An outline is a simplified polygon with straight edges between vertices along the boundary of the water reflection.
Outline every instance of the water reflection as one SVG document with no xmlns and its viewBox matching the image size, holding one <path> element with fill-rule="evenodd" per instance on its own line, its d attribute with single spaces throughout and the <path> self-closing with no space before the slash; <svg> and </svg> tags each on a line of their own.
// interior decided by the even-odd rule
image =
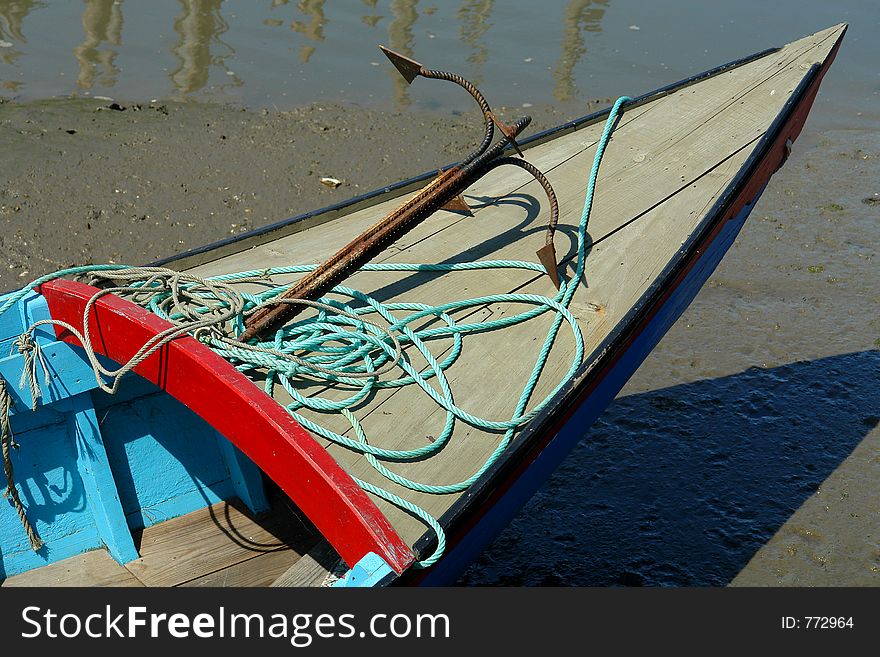
<svg viewBox="0 0 880 657">
<path fill-rule="evenodd" d="M 169 75 L 174 86 L 182 94 L 189 94 L 203 88 L 208 82 L 212 64 L 221 67 L 229 78 L 227 82 L 216 86 L 220 88 L 231 86 L 240 86 L 244 82 L 230 70 L 226 63 L 226 59 L 235 54 L 234 50 L 219 38 L 230 27 L 219 11 L 223 0 L 178 0 L 181 6 L 181 12 L 172 24 L 179 39 L 172 51 L 179 61 L 179 66 Z M 220 49 L 226 52 L 222 55 L 210 52 L 212 45 L 219 45 Z"/>
<path fill-rule="evenodd" d="M 301 0 L 297 6 L 300 12 L 309 17 L 309 22 L 295 21 L 291 24 L 291 28 L 296 32 L 304 35 L 311 41 L 316 42 L 320 42 L 324 40 L 324 35 L 323 30 L 326 22 L 326 19 L 323 8 L 326 0 Z M 305 45 L 300 49 L 299 58 L 302 63 L 307 63 L 316 49 L 314 45 Z"/>
<path fill-rule="evenodd" d="M 372 28 L 376 26 L 383 16 L 379 15 L 365 15 L 361 17 L 363 23 Z"/>
<path fill-rule="evenodd" d="M 564 18 L 564 25 L 560 58 L 553 73 L 555 84 L 553 93 L 555 98 L 561 102 L 570 101 L 578 97 L 577 88 L 575 82 L 574 70 L 587 50 L 584 41 L 583 32 L 601 32 L 601 21 L 609 4 L 609 0 L 571 0 L 565 11 Z"/>
<path fill-rule="evenodd" d="M 472 52 L 467 59 L 470 64 L 480 65 L 486 62 L 488 57 L 488 48 L 484 39 L 485 34 L 492 24 L 490 20 L 495 0 L 466 0 L 462 4 L 457 13 L 460 23 L 459 33 L 461 40 L 472 48 Z M 480 76 L 475 76 L 472 81 L 476 84 L 480 83 Z"/>
<path fill-rule="evenodd" d="M 413 48 L 413 27 L 419 16 L 417 9 L 418 0 L 391 0 L 390 9 L 393 19 L 388 28 L 388 46 L 393 50 L 410 57 L 414 57 Z M 403 77 L 392 67 L 387 67 L 388 73 L 394 81 L 394 101 L 397 108 L 401 109 L 410 105 L 411 101 L 409 95 L 409 85 Z"/>
<path fill-rule="evenodd" d="M 0 51 L 0 61 L 11 66 L 22 53 L 15 46 L 15 42 L 26 43 L 26 39 L 22 30 L 22 24 L 24 19 L 34 7 L 43 6 L 43 2 L 35 2 L 31 0 L 0 0 Z M 3 82 L 3 88 L 15 90 L 21 83 L 12 80 Z"/>
<path fill-rule="evenodd" d="M 118 48 L 121 44 L 121 37 L 123 22 L 121 7 L 121 0 L 86 0 L 82 16 L 82 24 L 85 38 L 83 42 L 74 48 L 74 54 L 79 66 L 77 78 L 77 86 L 82 89 L 92 89 L 97 79 L 101 85 L 111 87 L 115 85 L 119 71 L 115 63 Z"/>
<path fill-rule="evenodd" d="M 383 19 L 383 15 L 376 13 L 372 14 L 361 15 L 361 21 L 370 28 L 375 28 L 379 21 Z M 375 9 L 377 4 L 377 0 L 362 0 L 363 3 L 372 9 Z"/>
<path fill-rule="evenodd" d="M 407 56 L 440 62 L 444 57 L 437 58 L 437 42 L 416 43 L 419 35 L 429 26 L 444 26 L 446 42 L 453 41 L 464 47 L 470 78 L 479 85 L 491 52 L 499 59 L 493 69 L 503 69 L 508 54 L 502 33 L 494 42 L 488 38 L 490 28 L 503 21 L 496 29 L 506 27 L 507 16 L 495 18 L 498 3 L 493 0 L 461 0 L 456 3 L 419 4 L 418 0 L 362 0 L 345 7 L 321 0 L 272 0 L 250 4 L 237 13 L 221 0 L 167 0 L 151 5 L 110 0 L 83 0 L 79 3 L 48 3 L 43 0 L 0 0 L 0 63 L 15 68 L 2 70 L 1 88 L 19 91 L 29 69 L 38 73 L 65 67 L 52 48 L 74 52 L 77 89 L 116 88 L 119 93 L 130 93 L 130 88 L 143 89 L 128 77 L 143 78 L 154 87 L 167 76 L 177 94 L 188 95 L 209 88 L 216 91 L 243 85 L 244 78 L 272 63 L 241 60 L 236 50 L 288 65 L 291 40 L 276 30 L 271 36 L 253 31 L 288 26 L 295 36 L 294 52 L 302 64 L 308 64 L 317 50 L 328 41 L 343 54 L 357 52 L 363 43 L 382 42 Z M 587 51 L 586 33 L 598 33 L 610 0 L 572 0 L 556 8 L 538 26 L 548 43 L 561 42 L 561 52 L 552 73 L 553 95 L 562 103 L 579 97 L 575 72 Z M 409 86 L 390 66 L 384 69 L 392 83 L 392 102 L 398 110 L 411 106 Z M 343 12 L 360 18 L 359 34 L 327 35 L 331 22 L 342 20 Z M 117 61 L 126 46 L 133 50 L 128 62 L 132 68 L 124 76 Z M 138 30 L 129 29 L 122 44 L 123 14 Z M 84 37 L 66 27 L 80 18 Z M 158 58 L 141 57 L 138 53 L 151 50 L 159 44 Z M 25 18 L 44 9 L 40 18 L 21 28 Z M 340 54 L 334 51 L 327 61 L 338 67 Z M 177 59 L 165 68 L 158 62 L 169 55 Z M 303 70 L 302 82 L 320 86 Z M 39 33 L 27 41 L 24 34 L 36 29 Z M 142 93 L 156 95 L 162 92 L 152 87 Z M 61 84 L 70 78 L 60 73 Z M 384 38 L 374 31 L 381 26 Z M 271 52 L 265 52 L 264 37 Z"/>
</svg>

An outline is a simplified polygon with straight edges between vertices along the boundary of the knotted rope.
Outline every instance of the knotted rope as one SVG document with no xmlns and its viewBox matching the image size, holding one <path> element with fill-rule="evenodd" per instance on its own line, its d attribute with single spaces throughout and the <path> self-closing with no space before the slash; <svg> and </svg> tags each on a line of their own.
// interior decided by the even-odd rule
<svg viewBox="0 0 880 657">
<path fill-rule="evenodd" d="M 26 382 L 29 386 L 32 402 L 32 409 L 36 410 L 40 398 L 42 394 L 37 373 L 38 364 L 43 370 L 45 383 L 50 384 L 50 377 L 46 362 L 39 344 L 34 340 L 31 332 L 27 331 L 16 338 L 13 345 L 23 357 L 24 363 L 22 374 L 19 384 L 19 388 L 23 388 Z"/>
</svg>

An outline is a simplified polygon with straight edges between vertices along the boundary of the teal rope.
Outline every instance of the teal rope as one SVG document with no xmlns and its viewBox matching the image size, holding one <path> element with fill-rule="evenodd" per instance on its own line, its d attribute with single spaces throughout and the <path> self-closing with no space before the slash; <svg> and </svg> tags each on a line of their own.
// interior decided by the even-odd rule
<svg viewBox="0 0 880 657">
<path fill-rule="evenodd" d="M 286 409 L 305 428 L 348 449 L 361 453 L 376 471 L 395 484 L 421 493 L 444 494 L 463 491 L 476 481 L 501 457 L 517 430 L 540 413 L 574 374 L 584 359 L 584 340 L 576 320 L 568 309 L 585 269 L 586 237 L 600 164 L 623 104 L 631 99 L 621 96 L 611 108 L 593 160 L 577 234 L 577 259 L 573 277 L 563 281 L 555 297 L 517 293 L 489 295 L 432 306 L 418 303 L 382 303 L 363 292 L 340 285 L 332 291 L 350 302 L 326 298 L 319 300 L 348 314 L 337 314 L 322 308 L 314 318 L 286 326 L 269 339 L 253 343 L 265 351 L 247 350 L 215 334 L 199 334 L 199 339 L 244 372 L 266 370 L 265 389 L 270 395 L 279 384 L 293 399 Z M 457 405 L 445 372 L 461 355 L 464 336 L 503 329 L 550 312 L 554 318 L 510 419 L 493 420 L 476 416 Z M 445 411 L 444 427 L 433 443 L 413 449 L 389 450 L 369 444 L 362 424 L 350 410 L 377 390 L 417 385 Z M 425 459 L 441 450 L 451 438 L 457 421 L 502 435 L 492 453 L 474 473 L 462 481 L 430 485 L 403 477 L 383 464 Z M 436 272 L 512 269 L 546 273 L 542 265 L 526 261 L 496 260 L 448 264 L 367 263 L 361 271 Z M 564 322 L 571 331 L 575 347 L 570 367 L 552 391 L 528 408 L 537 383 Z M 425 569 L 441 558 L 445 548 L 445 535 L 437 520 L 417 505 L 384 488 L 356 479 L 360 487 L 421 519 L 437 534 L 435 552 L 415 564 Z M 318 265 L 297 265 L 226 274 L 206 280 L 225 285 L 311 271 Z M 42 277 L 2 301 L 0 315 L 38 285 L 58 277 L 130 269 L 120 264 L 69 268 Z M 455 322 L 452 313 L 498 303 L 523 305 L 521 312 L 490 321 Z M 389 337 L 393 333 L 402 347 L 411 346 L 425 361 L 428 367 L 416 368 L 404 352 L 397 364 L 404 375 L 389 380 L 370 375 L 396 358 Z M 294 382 L 304 376 L 336 386 L 352 388 L 352 393 L 341 399 L 304 396 Z M 340 435 L 301 413 L 305 410 L 321 413 L 340 413 L 349 421 L 355 438 Z M 150 295 L 145 307 L 171 322 L 182 322 L 184 313 L 168 310 L 174 307 L 169 293 Z M 282 294 L 288 286 L 276 286 L 258 294 L 239 293 L 248 309 Z M 452 339 L 448 355 L 437 361 L 427 343 L 437 339 Z M 388 324 L 384 330 L 361 317 L 376 314 Z M 427 319 L 439 321 L 438 327 L 413 329 L 414 324 Z M 245 324 L 243 314 L 233 320 L 233 329 L 239 333 Z M 194 311 L 203 315 L 213 311 L 209 304 Z M 149 291 L 155 280 L 143 281 L 144 290 Z M 284 355 L 296 355 L 297 361 L 285 359 Z"/>
</svg>

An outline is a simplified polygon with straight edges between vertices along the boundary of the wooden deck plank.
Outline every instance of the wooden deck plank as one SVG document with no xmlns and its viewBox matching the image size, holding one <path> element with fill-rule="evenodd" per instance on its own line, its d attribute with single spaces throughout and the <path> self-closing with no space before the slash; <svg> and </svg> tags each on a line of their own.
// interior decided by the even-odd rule
<svg viewBox="0 0 880 657">
<path fill-rule="evenodd" d="M 497 419 L 506 418 L 521 393 L 521 388 L 531 371 L 535 356 L 545 333 L 536 326 L 520 326 L 508 330 L 511 337 L 500 340 L 492 335 L 471 336 L 459 362 L 451 370 L 452 385 L 459 404 L 468 409 L 479 408 L 479 415 Z M 582 318 L 582 328 L 587 344 L 587 353 L 598 344 L 643 291 L 658 269 L 666 265 L 666 260 L 626 257 L 630 247 L 641 238 L 641 233 L 623 231 L 602 244 L 603 249 L 620 257 L 595 259 L 593 267 L 607 263 L 617 277 L 613 290 L 604 289 L 585 298 L 604 305 L 606 311 Z M 444 413 L 434 402 L 398 392 L 379 405 L 380 413 L 370 413 L 362 420 L 372 444 L 389 449 L 411 448 L 424 443 L 424 434 L 435 432 L 441 426 Z M 447 448 L 429 461 L 391 465 L 392 470 L 409 478 L 430 483 L 452 483 L 471 475 L 497 445 L 498 437 L 459 423 Z M 336 446 L 328 446 L 328 451 L 355 476 L 379 485 L 421 506 L 437 517 L 455 501 L 456 495 L 430 495 L 404 489 L 381 477 L 363 457 L 353 457 L 349 451 Z M 666 213 L 691 207 L 698 191 L 701 195 L 700 202 L 706 207 L 724 190 L 727 178 L 720 171 L 716 179 L 704 178 L 692 194 L 677 198 L 646 216 L 646 225 L 663 221 Z M 532 406 L 552 390 L 568 366 L 571 358 L 571 345 L 567 328 L 562 328 L 560 343 L 554 349 L 533 396 Z M 424 529 L 420 521 L 387 503 L 376 501 L 405 540 L 415 541 Z M 678 244 L 689 234 L 679 221 L 679 231 L 668 231 L 668 238 Z M 524 289 L 537 293 L 543 281 L 537 280 Z M 732 161 L 726 175 L 739 168 L 741 161 Z M 630 298 L 630 304 L 612 302 L 617 297 Z M 486 368 L 487 362 L 504 365 Z M 522 344 L 531 344 L 531 349 L 524 349 Z M 390 423 L 395 430 L 387 431 Z"/>
<path fill-rule="evenodd" d="M 283 572 L 279 574 L 271 584 L 272 587 L 303 587 L 322 586 L 330 574 L 342 574 L 348 569 L 329 543 L 322 540 L 317 543 L 309 552 Z"/>
<path fill-rule="evenodd" d="M 272 552 L 263 553 L 236 564 L 180 584 L 183 587 L 260 587 L 269 586 L 282 574 L 303 558 L 299 553 L 291 549 L 280 549 Z"/>
<path fill-rule="evenodd" d="M 601 308 L 601 313 L 580 312 L 589 350 L 603 339 L 673 256 L 744 161 L 811 63 L 821 60 L 827 50 L 814 44 L 833 40 L 834 32 L 825 32 L 772 55 L 643 106 L 637 117 L 628 111 L 618 127 L 604 161 L 590 229 L 595 244 L 588 259 L 587 285 L 577 292 L 575 308 Z M 473 218 L 446 213 L 430 218 L 376 261 L 429 262 L 503 258 L 533 260 L 542 226 L 534 217 L 524 222 L 525 209 L 512 210 L 509 199 L 479 209 Z M 468 351 L 449 373 L 462 404 L 493 417 L 508 411 L 519 394 L 510 394 L 531 368 L 527 358 L 512 365 L 500 352 L 539 337 L 544 329 L 518 327 L 499 343 L 497 336 L 470 336 Z M 546 280 L 527 272 L 470 272 L 446 276 L 358 273 L 345 284 L 376 294 L 377 298 L 437 303 L 454 298 L 523 288 L 552 296 Z M 359 412 L 373 443 L 393 450 L 422 444 L 442 421 L 443 412 L 419 390 L 378 392 Z M 304 232 L 273 245 L 270 253 L 256 249 L 201 267 L 198 273 L 253 268 L 280 263 L 319 261 L 401 201 L 397 199 L 333 226 Z M 573 226 L 579 218 L 581 201 L 601 125 L 594 125 L 528 151 L 526 156 L 544 170 L 563 200 L 560 226 Z M 498 437 L 461 426 L 441 456 L 422 462 L 395 466 L 403 475 L 444 483 L 472 474 Z M 543 198 L 538 186 L 516 173 L 500 170 L 484 178 L 472 191 L 473 196 L 493 196 L 512 190 L 520 202 Z M 327 448 L 351 473 L 398 492 L 404 492 L 376 475 L 364 459 L 338 447 Z M 383 502 L 377 502 L 408 541 L 421 535 L 421 524 Z M 564 347 L 556 351 L 535 395 L 540 398 L 553 386 L 569 360 Z M 405 496 L 438 516 L 456 496 L 430 496 L 405 491 Z M 336 431 L 345 432 L 348 424 L 343 418 L 321 415 L 319 420 Z M 299 383 L 308 394 L 324 393 L 325 386 Z M 501 360 L 509 367 L 504 375 L 486 364 Z M 647 241 L 659 249 L 646 250 L 639 247 Z"/>
<path fill-rule="evenodd" d="M 144 530 L 140 541 L 141 557 L 123 566 L 117 563 L 103 550 L 94 550 L 6 579 L 0 586 L 268 586 L 290 569 L 318 539 L 313 529 L 277 501 L 270 513 L 253 520 L 235 500 L 231 503 L 222 502 L 179 518 L 160 523 Z"/>
<path fill-rule="evenodd" d="M 194 580 L 252 559 L 257 556 L 290 547 L 302 551 L 304 542 L 309 540 L 292 514 L 272 513 L 256 521 L 239 508 L 238 501 L 218 503 L 201 510 L 146 528 L 140 538 L 140 558 L 127 564 L 128 570 L 149 586 L 174 586 Z"/>
<path fill-rule="evenodd" d="M 89 587 L 140 587 L 144 585 L 137 577 L 115 561 L 104 549 L 90 551 L 11 577 L 0 583 L 4 587 L 40 587 L 44 586 Z"/>
</svg>

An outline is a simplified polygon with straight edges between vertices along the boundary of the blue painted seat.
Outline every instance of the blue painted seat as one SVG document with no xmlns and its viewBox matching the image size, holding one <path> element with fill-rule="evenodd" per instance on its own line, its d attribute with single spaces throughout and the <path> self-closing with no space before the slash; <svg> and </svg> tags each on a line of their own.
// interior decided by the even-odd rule
<svg viewBox="0 0 880 657">
<path fill-rule="evenodd" d="M 0 317 L 0 374 L 13 400 L 9 421 L 17 448 L 10 450 L 16 485 L 28 519 L 45 545 L 34 552 L 13 504 L 0 504 L 0 578 L 4 578 L 93 549 L 106 549 L 120 564 L 139 558 L 131 532 L 224 500 L 240 498 L 254 514 L 268 509 L 260 470 L 234 446 L 188 408 L 136 374 L 126 377 L 118 393 L 112 396 L 98 389 L 92 369 L 80 349 L 55 339 L 50 326 L 39 327 L 34 334 L 49 370 L 48 382 L 39 366 L 37 378 L 42 396 L 34 410 L 28 386 L 20 387 L 25 358 L 14 348 L 14 340 L 33 322 L 50 317 L 45 299 L 34 292 Z"/>
</svg>

